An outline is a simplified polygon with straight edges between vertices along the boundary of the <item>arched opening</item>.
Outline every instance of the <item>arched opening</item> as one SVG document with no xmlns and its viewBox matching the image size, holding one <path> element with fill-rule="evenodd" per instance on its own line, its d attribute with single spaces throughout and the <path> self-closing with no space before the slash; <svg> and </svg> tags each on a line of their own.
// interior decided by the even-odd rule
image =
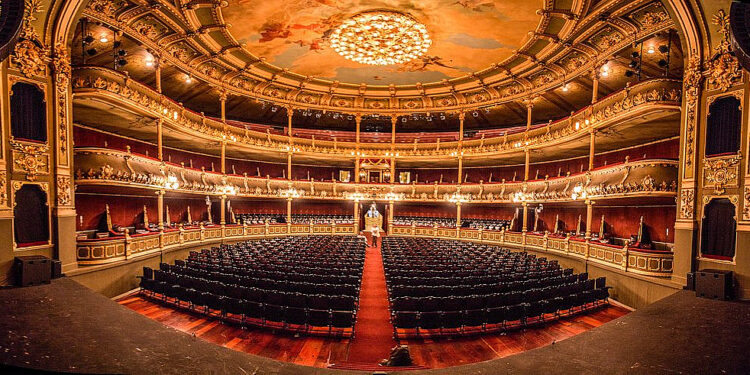
<svg viewBox="0 0 750 375">
<path fill-rule="evenodd" d="M 741 143 L 741 121 L 742 117 L 740 100 L 733 96 L 718 98 L 709 107 L 709 113 L 707 118 L 706 141 L 706 148 L 705 152 L 706 156 L 715 156 L 731 154 L 735 154 L 739 151 Z"/>
<path fill-rule="evenodd" d="M 703 257 L 724 260 L 733 260 L 735 253 L 736 229 L 736 209 L 734 204 L 727 198 L 714 198 L 705 207 L 701 229 L 701 253 Z"/>
<path fill-rule="evenodd" d="M 11 113 L 11 134 L 14 138 L 19 139 L 40 142 L 47 142 L 47 133 L 45 103 L 44 92 L 36 86 L 32 84 L 22 82 L 18 82 L 12 86 L 10 101 Z"/>
<path fill-rule="evenodd" d="M 18 247 L 26 247 L 47 244 L 49 240 L 49 217 L 47 195 L 38 185 L 30 184 L 26 184 L 15 193 L 14 228 L 15 240 Z"/>
</svg>

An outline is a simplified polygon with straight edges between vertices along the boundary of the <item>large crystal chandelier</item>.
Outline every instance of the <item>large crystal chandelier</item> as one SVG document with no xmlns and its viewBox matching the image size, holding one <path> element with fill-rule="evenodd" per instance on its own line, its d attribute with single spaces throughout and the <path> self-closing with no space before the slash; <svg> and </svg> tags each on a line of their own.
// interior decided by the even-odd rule
<svg viewBox="0 0 750 375">
<path fill-rule="evenodd" d="M 406 14 L 385 10 L 374 10 L 360 13 L 345 21 L 330 33 L 330 41 L 332 48 L 343 57 L 359 63 L 373 65 L 392 65 L 409 61 L 423 55 L 432 43 L 425 26 Z"/>
</svg>

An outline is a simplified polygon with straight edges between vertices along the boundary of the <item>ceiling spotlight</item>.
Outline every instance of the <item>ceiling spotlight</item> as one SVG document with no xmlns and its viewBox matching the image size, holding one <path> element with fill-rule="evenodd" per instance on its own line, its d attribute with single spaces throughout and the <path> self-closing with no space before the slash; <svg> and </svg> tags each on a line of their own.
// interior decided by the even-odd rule
<svg viewBox="0 0 750 375">
<path fill-rule="evenodd" d="M 609 66 L 605 64 L 606 65 L 602 65 L 601 70 L 602 72 L 606 72 L 610 70 Z"/>
<path fill-rule="evenodd" d="M 662 53 L 667 53 L 669 51 L 669 47 L 665 45 L 660 45 L 658 49 L 660 50 L 658 51 Z"/>
<path fill-rule="evenodd" d="M 107 36 L 103 34 L 100 37 L 99 41 L 102 43 L 107 43 L 109 40 Z"/>
<path fill-rule="evenodd" d="M 402 120 L 402 122 L 405 122 L 403 123 L 407 122 L 407 118 L 405 117 L 403 117 Z"/>
<path fill-rule="evenodd" d="M 475 111 L 471 114 L 475 117 L 478 117 L 479 113 L 478 115 L 478 112 Z"/>
<path fill-rule="evenodd" d="M 185 83 L 190 84 L 192 83 L 192 77 L 190 75 L 186 75 L 185 82 Z"/>
<path fill-rule="evenodd" d="M 93 56 L 97 54 L 97 50 L 95 48 L 91 48 L 87 50 L 86 49 L 86 53 L 90 56 Z"/>
<path fill-rule="evenodd" d="M 566 83 L 562 85 L 561 90 L 564 92 L 568 92 L 569 90 L 569 85 L 570 84 Z"/>
<path fill-rule="evenodd" d="M 605 70 L 601 72 L 601 76 L 604 77 L 608 77 L 609 73 L 609 71 L 607 70 Z"/>
<path fill-rule="evenodd" d="M 154 65 L 154 61 L 152 60 L 146 60 L 145 62 L 145 66 L 150 67 L 152 67 Z"/>
<path fill-rule="evenodd" d="M 655 53 L 655 49 L 654 46 L 649 46 L 647 50 L 647 53 L 651 54 Z"/>
<path fill-rule="evenodd" d="M 90 35 L 87 35 L 83 40 L 85 44 L 90 44 L 94 42 L 94 37 Z"/>
</svg>

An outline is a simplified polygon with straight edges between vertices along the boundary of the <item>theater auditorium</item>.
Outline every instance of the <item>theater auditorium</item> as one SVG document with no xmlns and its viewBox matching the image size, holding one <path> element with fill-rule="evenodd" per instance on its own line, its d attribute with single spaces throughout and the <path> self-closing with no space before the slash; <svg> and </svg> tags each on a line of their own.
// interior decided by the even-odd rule
<svg viewBox="0 0 750 375">
<path fill-rule="evenodd" d="M 0 373 L 151 374 L 750 374 L 750 313 L 750 3 L 723 0 L 4 0 L 0 4 Z"/>
</svg>

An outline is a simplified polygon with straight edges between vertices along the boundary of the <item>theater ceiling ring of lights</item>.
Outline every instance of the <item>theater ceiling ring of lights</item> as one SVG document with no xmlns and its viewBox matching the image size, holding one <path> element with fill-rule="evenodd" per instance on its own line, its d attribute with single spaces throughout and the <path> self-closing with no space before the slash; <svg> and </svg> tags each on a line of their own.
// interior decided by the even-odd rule
<svg viewBox="0 0 750 375">
<path fill-rule="evenodd" d="M 294 107 L 355 113 L 407 113 L 463 110 L 487 107 L 520 100 L 554 90 L 575 78 L 588 76 L 615 53 L 637 42 L 672 28 L 673 23 L 660 2 L 651 0 L 588 2 L 511 0 L 507 1 L 469 0 L 389 1 L 349 0 L 340 2 L 291 0 L 265 1 L 228 0 L 219 2 L 194 0 L 178 8 L 171 3 L 161 0 L 146 4 L 130 0 L 92 0 L 85 14 L 89 19 L 122 30 L 151 51 L 164 51 L 158 58 L 217 89 L 232 94 Z M 364 64 L 341 55 L 336 30 L 360 14 L 394 9 L 420 27 L 428 39 L 418 46 L 419 53 L 389 64 Z"/>
</svg>

